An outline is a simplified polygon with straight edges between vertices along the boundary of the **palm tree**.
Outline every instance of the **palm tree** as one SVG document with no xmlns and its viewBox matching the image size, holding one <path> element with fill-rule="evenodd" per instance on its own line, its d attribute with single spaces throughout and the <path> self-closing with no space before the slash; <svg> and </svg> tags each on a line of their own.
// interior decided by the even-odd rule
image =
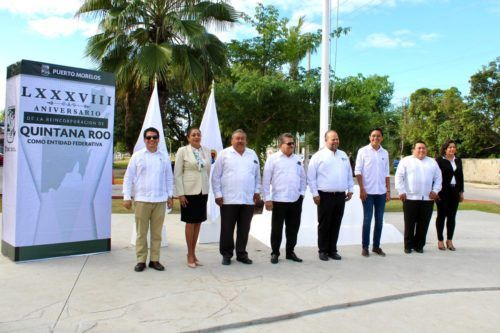
<svg viewBox="0 0 500 333">
<path fill-rule="evenodd" d="M 207 26 L 223 29 L 237 20 L 239 14 L 228 4 L 222 1 L 201 0 L 85 0 L 75 16 L 89 16 L 99 20 L 100 32 L 89 39 L 85 53 L 98 65 L 100 70 L 115 72 L 117 82 L 117 98 L 123 105 L 125 112 L 125 133 L 133 118 L 131 102 L 135 95 L 140 94 L 157 79 L 160 95 L 160 103 L 163 104 L 168 95 L 167 82 L 176 82 L 185 88 L 204 93 L 208 92 L 210 83 L 216 73 L 222 70 L 227 64 L 225 45 L 214 35 L 207 32 Z"/>
<path fill-rule="evenodd" d="M 286 29 L 285 32 L 284 56 L 289 65 L 289 76 L 294 79 L 297 79 L 299 72 L 299 63 L 309 52 L 314 53 L 319 45 L 321 44 L 321 33 L 319 30 L 314 33 L 306 33 L 300 34 L 304 23 L 304 16 L 300 17 L 296 26 L 292 26 Z"/>
</svg>

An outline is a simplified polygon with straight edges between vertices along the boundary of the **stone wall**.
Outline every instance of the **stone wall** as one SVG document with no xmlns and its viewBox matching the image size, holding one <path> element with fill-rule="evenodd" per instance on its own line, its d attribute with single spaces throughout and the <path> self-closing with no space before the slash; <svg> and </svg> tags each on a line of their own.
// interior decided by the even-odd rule
<svg viewBox="0 0 500 333">
<path fill-rule="evenodd" d="M 465 182 L 470 182 L 500 185 L 500 159 L 463 159 L 464 176 Z"/>
</svg>

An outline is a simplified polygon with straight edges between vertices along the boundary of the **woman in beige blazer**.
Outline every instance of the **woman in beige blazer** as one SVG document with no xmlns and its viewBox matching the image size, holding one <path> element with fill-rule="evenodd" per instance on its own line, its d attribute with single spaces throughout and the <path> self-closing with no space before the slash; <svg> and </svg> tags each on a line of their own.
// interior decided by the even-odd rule
<svg viewBox="0 0 500 333">
<path fill-rule="evenodd" d="M 210 149 L 201 146 L 201 131 L 197 128 L 189 128 L 187 135 L 187 139 L 189 144 L 178 149 L 176 156 L 176 160 L 174 169 L 175 191 L 181 206 L 181 221 L 186 222 L 185 231 L 185 235 L 188 249 L 187 260 L 188 267 L 192 268 L 201 265 L 196 256 L 195 249 L 200 229 L 201 223 L 207 219 L 207 203 L 209 187 L 209 179 L 211 163 L 211 153 Z"/>
</svg>

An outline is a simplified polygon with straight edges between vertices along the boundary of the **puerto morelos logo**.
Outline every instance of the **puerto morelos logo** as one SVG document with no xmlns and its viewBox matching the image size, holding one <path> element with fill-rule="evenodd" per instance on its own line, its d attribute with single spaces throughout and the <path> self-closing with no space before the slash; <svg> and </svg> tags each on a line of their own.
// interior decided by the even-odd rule
<svg viewBox="0 0 500 333">
<path fill-rule="evenodd" d="M 15 125 L 15 106 L 11 106 L 7 108 L 6 117 L 6 126 L 7 142 L 9 143 L 13 143 L 16 134 Z"/>
<path fill-rule="evenodd" d="M 50 74 L 50 66 L 46 64 L 42 64 L 41 67 L 41 75 L 44 76 L 49 76 Z"/>
</svg>

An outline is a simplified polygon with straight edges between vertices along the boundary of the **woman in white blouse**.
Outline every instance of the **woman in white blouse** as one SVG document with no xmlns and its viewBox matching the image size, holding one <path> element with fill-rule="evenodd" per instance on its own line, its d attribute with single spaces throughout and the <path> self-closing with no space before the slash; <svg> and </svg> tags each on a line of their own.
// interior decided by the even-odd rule
<svg viewBox="0 0 500 333">
<path fill-rule="evenodd" d="M 188 251 L 187 258 L 187 265 L 191 268 L 201 265 L 196 256 L 195 249 L 200 229 L 201 223 L 207 219 L 207 203 L 209 187 L 209 179 L 211 163 L 211 154 L 210 149 L 201 146 L 201 133 L 199 129 L 193 127 L 188 130 L 187 135 L 188 145 L 180 148 L 177 152 L 174 170 L 175 192 L 179 200 L 181 207 L 181 221 L 186 223 L 185 230 L 185 234 Z"/>
</svg>

